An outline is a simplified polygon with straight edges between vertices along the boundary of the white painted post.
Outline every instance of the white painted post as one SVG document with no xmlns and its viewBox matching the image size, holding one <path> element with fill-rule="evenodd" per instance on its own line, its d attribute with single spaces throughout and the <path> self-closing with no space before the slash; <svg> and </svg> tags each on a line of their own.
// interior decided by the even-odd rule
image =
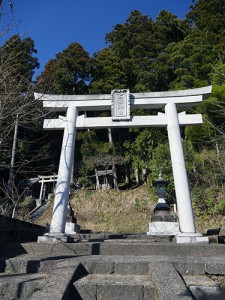
<svg viewBox="0 0 225 300">
<path fill-rule="evenodd" d="M 186 169 L 183 148 L 177 111 L 175 103 L 168 103 L 165 107 L 165 111 L 167 118 L 167 124 L 168 135 L 170 150 L 172 165 L 174 180 L 177 202 L 179 218 L 180 226 L 181 233 L 194 233 L 196 232 L 193 214 L 190 194 Z"/>
<path fill-rule="evenodd" d="M 71 172 L 74 154 L 76 134 L 76 121 L 78 113 L 78 107 L 68 107 L 67 112 L 66 124 L 64 129 L 64 133 L 59 166 L 58 177 L 55 194 L 53 213 L 50 229 L 50 233 L 64 233 L 65 231 L 66 218 L 70 184 Z"/>
</svg>

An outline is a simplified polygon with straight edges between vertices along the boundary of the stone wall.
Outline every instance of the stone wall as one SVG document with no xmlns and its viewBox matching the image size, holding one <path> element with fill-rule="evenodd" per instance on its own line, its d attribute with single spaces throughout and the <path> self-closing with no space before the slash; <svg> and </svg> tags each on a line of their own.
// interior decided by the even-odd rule
<svg viewBox="0 0 225 300">
<path fill-rule="evenodd" d="M 0 215 L 0 242 L 15 242 L 13 241 L 26 242 L 37 241 L 37 237 L 44 234 L 45 228 L 45 227 L 30 223 L 11 218 L 3 216 Z"/>
</svg>

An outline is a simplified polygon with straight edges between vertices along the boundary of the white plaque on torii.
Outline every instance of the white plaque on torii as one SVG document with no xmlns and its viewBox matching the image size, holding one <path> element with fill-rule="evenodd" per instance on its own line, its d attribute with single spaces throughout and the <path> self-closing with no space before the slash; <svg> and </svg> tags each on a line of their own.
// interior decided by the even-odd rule
<svg viewBox="0 0 225 300">
<path fill-rule="evenodd" d="M 56 236 L 65 232 L 66 214 L 69 195 L 70 177 L 74 153 L 76 134 L 76 129 L 127 127 L 167 127 L 174 181 L 179 217 L 179 221 L 181 234 L 177 238 L 177 242 L 206 242 L 205 238 L 196 232 L 188 181 L 180 131 L 180 126 L 193 125 L 199 125 L 203 123 L 201 114 L 186 114 L 184 111 L 178 114 L 177 109 L 193 107 L 198 105 L 211 94 L 212 85 L 202 88 L 163 92 L 129 93 L 129 90 L 113 91 L 112 94 L 92 95 L 52 95 L 35 93 L 35 99 L 43 101 L 44 107 L 59 111 L 67 111 L 66 117 L 61 116 L 57 119 L 44 120 L 44 129 L 56 130 L 60 129 L 64 130 L 64 134 L 61 153 L 52 219 L 50 229 L 50 233 Z M 158 112 L 156 115 L 142 116 L 130 116 L 130 109 L 163 109 L 165 113 Z M 82 111 L 106 111 L 104 110 L 112 111 L 112 117 L 105 117 L 89 118 L 84 114 L 78 115 Z"/>
<path fill-rule="evenodd" d="M 112 104 L 111 109 L 112 119 L 113 121 L 118 120 L 129 120 L 130 118 L 130 96 L 129 89 L 124 89 L 122 90 L 114 90 L 111 92 L 112 98 Z"/>
</svg>

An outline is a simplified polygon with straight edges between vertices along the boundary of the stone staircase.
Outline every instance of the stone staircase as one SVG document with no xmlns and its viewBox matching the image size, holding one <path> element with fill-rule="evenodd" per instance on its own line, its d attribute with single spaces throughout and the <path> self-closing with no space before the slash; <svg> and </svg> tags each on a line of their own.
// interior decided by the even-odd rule
<svg viewBox="0 0 225 300">
<path fill-rule="evenodd" d="M 179 245 L 169 242 L 154 242 L 150 240 L 132 239 L 108 240 L 101 242 L 90 242 L 86 241 L 69 244 L 60 243 L 54 244 L 44 244 L 32 243 L 20 244 L 20 248 L 14 244 L 14 251 L 17 250 L 17 255 L 13 250 L 13 245 L 5 245 L 4 249 L 8 252 L 8 256 L 0 258 L 0 299 L 9 300 L 24 299 L 39 300 L 57 300 L 61 299 L 66 300 L 78 299 L 91 300 L 140 300 L 155 299 L 159 300 L 198 299 L 206 299 L 220 300 L 225 299 L 225 256 L 224 245 Z M 18 252 L 22 247 L 26 255 Z M 0 253 L 4 250 L 0 247 Z"/>
<path fill-rule="evenodd" d="M 29 213 L 26 217 L 29 218 L 32 223 L 33 223 L 45 212 L 48 207 L 50 203 L 48 200 L 47 202 L 38 207 L 37 207 Z"/>
</svg>

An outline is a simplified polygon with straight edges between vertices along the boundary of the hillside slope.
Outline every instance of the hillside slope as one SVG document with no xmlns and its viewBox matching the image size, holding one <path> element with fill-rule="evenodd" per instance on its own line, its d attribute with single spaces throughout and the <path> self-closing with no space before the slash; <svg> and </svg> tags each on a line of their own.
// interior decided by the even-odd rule
<svg viewBox="0 0 225 300">
<path fill-rule="evenodd" d="M 157 201 L 157 196 L 155 195 L 155 191 L 147 186 L 144 185 L 137 188 L 129 190 L 123 190 L 119 191 L 115 190 L 98 191 L 92 190 L 80 190 L 76 191 L 71 195 L 70 200 L 71 205 L 74 210 L 77 222 L 81 227 L 81 229 L 90 230 L 94 232 L 134 233 L 146 233 L 148 229 L 148 225 Z M 220 227 L 224 226 L 224 216 L 220 215 L 213 215 L 199 214 L 199 211 L 194 207 L 195 220 L 197 229 L 200 232 L 206 232 L 207 229 Z M 53 202 L 52 202 L 44 213 L 36 222 L 37 224 L 44 225 L 51 222 L 51 217 Z"/>
<path fill-rule="evenodd" d="M 76 192 L 71 200 L 71 204 L 76 213 L 77 221 L 81 228 L 88 229 L 95 231 L 99 231 L 131 233 L 139 233 L 146 232 L 148 224 L 154 208 L 156 199 L 154 199 L 150 190 L 146 185 L 132 190 L 122 191 L 111 190 L 103 191 L 93 191 L 85 190 Z"/>
<path fill-rule="evenodd" d="M 148 224 L 154 209 L 157 198 L 151 189 L 146 186 L 142 186 L 131 190 L 124 190 L 119 191 L 115 190 L 98 191 L 92 190 L 78 190 L 71 195 L 70 200 L 71 205 L 74 210 L 77 222 L 81 227 L 81 229 L 90 230 L 94 232 L 98 232 L 102 231 L 106 232 L 141 233 L 147 232 Z M 41 217 L 36 222 L 37 224 L 44 225 L 51 222 L 52 203 L 51 204 Z"/>
</svg>

